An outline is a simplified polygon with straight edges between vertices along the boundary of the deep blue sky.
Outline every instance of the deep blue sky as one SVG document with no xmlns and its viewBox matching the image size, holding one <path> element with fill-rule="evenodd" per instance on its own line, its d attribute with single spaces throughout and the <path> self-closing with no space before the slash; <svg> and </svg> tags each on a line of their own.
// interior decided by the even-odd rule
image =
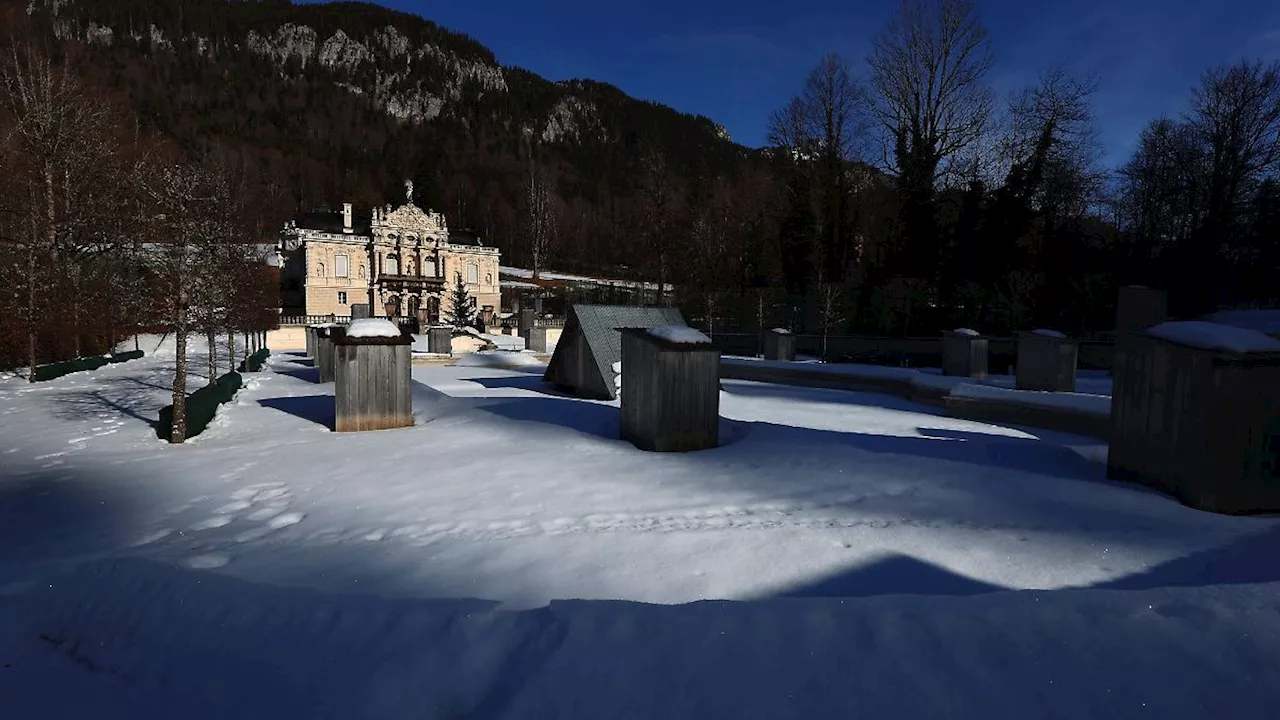
<svg viewBox="0 0 1280 720">
<path fill-rule="evenodd" d="M 683 111 L 704 114 L 726 127 L 736 141 L 752 146 L 763 145 L 768 115 L 797 91 L 805 75 L 825 52 L 837 51 L 861 70 L 870 39 L 896 7 L 896 0 L 812 0 L 792 3 L 776 0 L 650 0 L 641 4 L 576 0 L 377 0 L 379 4 L 422 15 L 449 29 L 467 33 L 489 47 L 503 64 L 521 66 L 553 80 L 587 77 L 612 83 L 631 95 L 664 103 Z M 1184 110 L 1190 88 L 1208 66 L 1247 57 L 1266 60 L 1280 59 L 1280 0 L 1067 0 L 1050 4 L 1027 0 L 977 0 L 981 16 L 991 35 L 997 63 L 989 82 L 1002 94 L 1033 82 L 1041 70 L 1059 64 L 1080 73 L 1097 72 L 1101 84 L 1094 104 L 1109 165 L 1124 162 L 1142 125 L 1162 113 L 1175 115 Z"/>
</svg>

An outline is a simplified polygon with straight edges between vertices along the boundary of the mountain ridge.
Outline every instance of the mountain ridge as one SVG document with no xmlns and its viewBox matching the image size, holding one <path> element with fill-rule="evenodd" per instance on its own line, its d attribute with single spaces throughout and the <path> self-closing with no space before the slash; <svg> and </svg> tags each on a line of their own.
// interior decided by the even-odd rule
<svg viewBox="0 0 1280 720">
<path fill-rule="evenodd" d="M 738 145 L 712 119 L 630 96 L 612 84 L 585 78 L 551 81 L 527 69 L 500 63 L 492 51 L 471 36 L 449 30 L 424 17 L 362 2 L 294 5 L 286 0 L 192 0 L 169 3 L 140 0 L 0 0 L 24 5 L 28 16 L 57 40 L 79 44 L 87 55 L 86 73 L 98 83 L 125 96 L 144 126 L 199 152 L 220 151 L 252 159 L 261 175 L 276 182 L 278 211 L 292 213 L 349 200 L 370 206 L 397 197 L 406 177 L 423 189 L 422 201 L 445 213 L 451 223 L 478 229 L 516 261 L 521 259 L 520 189 L 531 162 L 549 171 L 563 215 L 574 217 L 557 252 L 568 268 L 595 261 L 638 265 L 642 242 L 637 233 L 637 181 L 643 156 L 654 150 L 663 156 L 672 188 L 683 187 L 700 175 L 732 175 L 764 160 L 760 151 Z"/>
</svg>

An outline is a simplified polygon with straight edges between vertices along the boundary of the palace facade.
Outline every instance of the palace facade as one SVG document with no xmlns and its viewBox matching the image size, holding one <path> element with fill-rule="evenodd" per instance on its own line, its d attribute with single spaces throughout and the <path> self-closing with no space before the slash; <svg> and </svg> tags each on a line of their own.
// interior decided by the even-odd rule
<svg viewBox="0 0 1280 720">
<path fill-rule="evenodd" d="M 448 314 L 451 292 L 460 276 L 480 310 L 500 310 L 499 250 L 485 246 L 478 234 L 467 231 L 449 231 L 443 215 L 414 205 L 412 182 L 406 182 L 407 202 L 399 207 L 375 207 L 366 212 L 356 210 L 351 203 L 345 203 L 341 212 L 307 212 L 285 226 L 278 249 L 282 283 L 282 314 L 347 316 L 356 315 L 417 318 L 423 324 L 440 322 Z"/>
</svg>

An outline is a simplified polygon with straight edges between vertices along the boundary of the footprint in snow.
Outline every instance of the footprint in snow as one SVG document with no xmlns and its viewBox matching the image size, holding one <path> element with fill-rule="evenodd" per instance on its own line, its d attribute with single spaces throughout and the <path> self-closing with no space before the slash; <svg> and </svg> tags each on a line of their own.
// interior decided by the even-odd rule
<svg viewBox="0 0 1280 720">
<path fill-rule="evenodd" d="M 252 503 L 242 500 L 237 500 L 226 504 L 214 510 L 214 513 L 222 515 L 235 513 L 250 508 Z"/>
<path fill-rule="evenodd" d="M 191 557 L 186 561 L 186 565 L 193 569 L 214 569 L 222 567 L 230 562 L 230 557 L 225 555 L 217 554 L 209 554 Z"/>
<path fill-rule="evenodd" d="M 252 521 L 260 522 L 269 520 L 280 514 L 288 505 L 275 505 L 260 509 L 248 515 L 247 518 Z"/>
<path fill-rule="evenodd" d="M 305 518 L 305 514 L 296 512 L 280 514 L 268 522 L 268 526 L 273 529 L 279 529 L 297 524 Z"/>
<path fill-rule="evenodd" d="M 270 528 L 261 527 L 248 530 L 236 535 L 234 539 L 238 543 L 243 543 L 252 542 L 261 539 L 266 536 L 271 532 Z"/>
<path fill-rule="evenodd" d="M 143 536 L 131 544 L 132 547 L 139 547 L 153 543 L 166 537 L 173 532 L 169 529 L 161 529 Z"/>
<path fill-rule="evenodd" d="M 234 519 L 227 515 L 216 515 L 207 519 L 194 524 L 189 528 L 194 531 L 198 531 L 219 528 L 227 525 Z"/>
</svg>

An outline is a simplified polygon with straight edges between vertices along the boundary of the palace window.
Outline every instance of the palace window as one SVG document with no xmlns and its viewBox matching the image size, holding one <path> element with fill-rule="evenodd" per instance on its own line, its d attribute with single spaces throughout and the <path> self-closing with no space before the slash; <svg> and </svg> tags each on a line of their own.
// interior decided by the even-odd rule
<svg viewBox="0 0 1280 720">
<path fill-rule="evenodd" d="M 435 260 L 431 258 L 427 258 L 424 262 L 424 275 L 427 277 L 438 277 Z"/>
<path fill-rule="evenodd" d="M 478 283 L 478 266 L 473 263 L 467 265 L 467 282 L 470 284 L 474 284 Z"/>
<path fill-rule="evenodd" d="M 341 278 L 345 278 L 349 277 L 349 256 L 344 254 L 335 255 L 335 277 Z"/>
<path fill-rule="evenodd" d="M 386 257 L 384 265 L 384 272 L 388 275 L 399 275 L 399 267 L 398 256 L 391 254 Z"/>
<path fill-rule="evenodd" d="M 347 293 L 341 290 L 338 294 L 338 302 L 342 305 L 346 305 L 348 301 Z"/>
</svg>

